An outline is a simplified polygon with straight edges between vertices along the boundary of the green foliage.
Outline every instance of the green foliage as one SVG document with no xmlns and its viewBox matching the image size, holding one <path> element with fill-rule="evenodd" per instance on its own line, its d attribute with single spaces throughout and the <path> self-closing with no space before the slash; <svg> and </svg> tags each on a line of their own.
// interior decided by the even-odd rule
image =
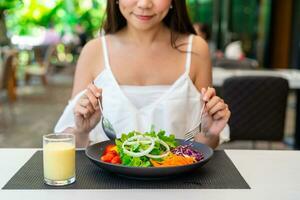
<svg viewBox="0 0 300 200">
<path fill-rule="evenodd" d="M 13 8 L 18 4 L 22 2 L 19 0 L 0 0 L 0 10 L 5 10 Z"/>
<path fill-rule="evenodd" d="M 93 36 L 99 29 L 101 23 L 104 16 L 105 1 L 101 0 L 53 0 L 49 1 L 33 0 L 23 0 L 23 3 L 19 6 L 10 6 L 15 4 L 9 4 L 11 9 L 7 11 L 6 22 L 11 35 L 13 34 L 22 35 L 33 35 L 39 32 L 40 27 L 48 27 L 53 25 L 57 31 L 61 33 L 70 32 L 74 32 L 75 26 L 79 23 L 86 31 L 87 35 Z M 0 10 L 1 8 L 2 2 L 7 2 L 4 0 L 0 0 Z M 15 0 L 11 2 L 16 2 L 19 0 Z M 9 5 L 4 5 L 7 7 Z"/>
<path fill-rule="evenodd" d="M 188 9 L 190 17 L 193 22 L 200 22 L 204 24 L 212 24 L 213 1 L 211 0 L 187 0 Z"/>
<path fill-rule="evenodd" d="M 257 30 L 256 28 L 257 20 L 258 3 L 259 2 L 255 1 L 234 0 L 232 2 L 231 24 L 232 32 L 238 33 L 241 34 L 256 34 Z M 243 24 L 243 26 L 240 25 Z"/>
</svg>

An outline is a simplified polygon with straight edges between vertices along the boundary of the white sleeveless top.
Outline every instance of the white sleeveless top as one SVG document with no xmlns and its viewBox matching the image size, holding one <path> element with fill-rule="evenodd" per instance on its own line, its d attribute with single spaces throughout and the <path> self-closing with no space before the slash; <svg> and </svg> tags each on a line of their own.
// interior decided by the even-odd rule
<svg viewBox="0 0 300 200">
<path fill-rule="evenodd" d="M 191 61 L 192 40 L 194 36 L 190 35 L 189 40 L 186 57 L 185 71 L 172 85 L 132 86 L 120 86 L 113 74 L 109 63 L 109 59 L 105 36 L 101 36 L 104 59 L 104 70 L 95 78 L 94 82 L 97 87 L 102 88 L 102 100 L 104 116 L 109 119 L 117 133 L 117 136 L 120 137 L 122 133 L 127 133 L 136 130 L 142 132 L 150 131 L 152 124 L 156 130 L 165 130 L 167 134 L 173 134 L 178 138 L 184 138 L 184 134 L 196 126 L 200 121 L 200 111 L 202 106 L 200 93 L 195 86 L 190 78 L 189 73 Z M 74 115 L 73 110 L 76 103 L 85 90 L 75 96 L 68 104 L 55 127 L 55 133 L 63 132 L 67 127 L 75 127 Z M 100 122 L 90 133 L 90 140 L 94 142 L 106 140 L 108 139 L 103 131 Z M 229 141 L 229 128 L 227 125 L 220 135 L 220 142 Z"/>
<path fill-rule="evenodd" d="M 120 87 L 123 92 L 125 95 L 132 103 L 135 107 L 139 109 L 150 104 L 162 96 L 171 86 L 172 85 L 158 85 L 142 86 L 122 85 Z"/>
</svg>

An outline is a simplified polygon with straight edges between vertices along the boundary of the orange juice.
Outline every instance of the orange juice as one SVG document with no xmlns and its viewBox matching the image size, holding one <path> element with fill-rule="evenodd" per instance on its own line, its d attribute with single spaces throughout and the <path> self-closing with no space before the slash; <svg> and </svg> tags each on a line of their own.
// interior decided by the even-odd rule
<svg viewBox="0 0 300 200">
<path fill-rule="evenodd" d="M 44 159 L 44 177 L 47 179 L 55 181 L 62 181 L 75 177 L 75 148 L 74 144 L 69 143 L 65 142 L 53 142 L 46 144 L 44 147 L 43 153 Z"/>
</svg>

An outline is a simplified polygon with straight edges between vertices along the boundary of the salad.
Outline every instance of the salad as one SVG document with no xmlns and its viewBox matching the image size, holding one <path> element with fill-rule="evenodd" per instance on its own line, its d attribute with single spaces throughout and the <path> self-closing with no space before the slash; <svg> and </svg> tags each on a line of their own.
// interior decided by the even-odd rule
<svg viewBox="0 0 300 200">
<path fill-rule="evenodd" d="M 167 136 L 163 130 L 156 132 L 152 129 L 150 132 L 142 133 L 135 131 L 133 131 L 127 134 L 122 134 L 121 138 L 115 140 L 115 145 L 107 145 L 99 160 L 114 164 L 121 164 L 126 166 L 139 167 L 164 167 L 185 165 L 194 163 L 200 161 L 204 159 L 203 153 L 197 151 L 192 148 L 192 144 L 188 145 L 178 145 L 174 135 Z"/>
</svg>

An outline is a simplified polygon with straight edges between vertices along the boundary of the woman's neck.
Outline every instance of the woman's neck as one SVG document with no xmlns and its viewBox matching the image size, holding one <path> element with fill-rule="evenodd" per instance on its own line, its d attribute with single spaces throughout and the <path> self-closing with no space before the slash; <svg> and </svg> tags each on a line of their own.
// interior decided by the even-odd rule
<svg viewBox="0 0 300 200">
<path fill-rule="evenodd" d="M 170 38 L 170 30 L 167 28 L 162 24 L 155 27 L 150 30 L 138 30 L 131 26 L 130 25 L 124 28 L 120 33 L 120 35 L 132 44 L 135 44 L 139 46 L 149 47 L 150 46 L 157 42 L 161 42 L 161 41 L 165 42 L 169 42 Z"/>
</svg>

